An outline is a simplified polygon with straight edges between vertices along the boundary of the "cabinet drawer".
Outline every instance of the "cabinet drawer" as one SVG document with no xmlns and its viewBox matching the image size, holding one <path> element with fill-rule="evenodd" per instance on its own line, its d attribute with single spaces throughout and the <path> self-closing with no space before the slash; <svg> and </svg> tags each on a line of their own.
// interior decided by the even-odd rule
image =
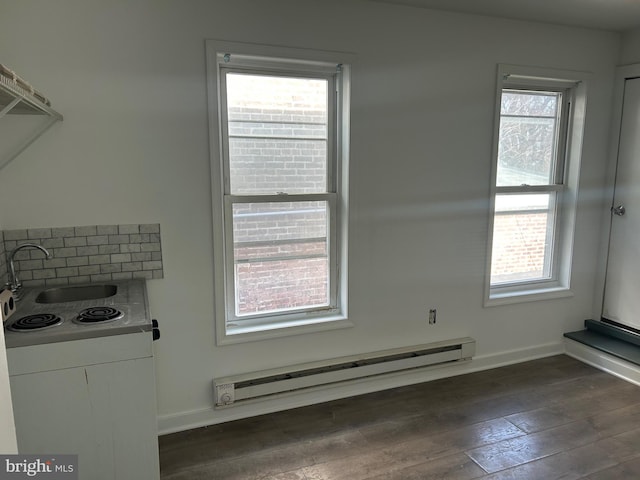
<svg viewBox="0 0 640 480">
<path fill-rule="evenodd" d="M 10 376 L 105 363 L 148 357 L 152 356 L 152 337 L 151 332 L 134 333 L 94 338 L 73 341 L 17 347 L 7 349 L 7 359 Z"/>
</svg>

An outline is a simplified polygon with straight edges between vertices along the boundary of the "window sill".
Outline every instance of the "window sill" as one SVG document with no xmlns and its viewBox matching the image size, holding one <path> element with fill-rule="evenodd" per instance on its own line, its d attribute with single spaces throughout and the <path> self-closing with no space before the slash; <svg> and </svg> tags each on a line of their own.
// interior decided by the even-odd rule
<svg viewBox="0 0 640 480">
<path fill-rule="evenodd" d="M 228 326 L 225 333 L 218 338 L 217 345 L 223 345 L 234 344 L 298 335 L 354 327 L 353 323 L 344 316 L 340 315 L 334 316 L 298 319 L 278 322 L 272 322 L 267 324 Z"/>
<path fill-rule="evenodd" d="M 493 293 L 490 293 L 489 298 L 485 300 L 484 306 L 489 307 L 512 304 L 536 301 L 540 301 L 571 297 L 575 294 L 569 288 L 563 287 L 550 287 L 546 288 L 538 288 L 528 290 L 524 289 L 516 291 Z"/>
</svg>

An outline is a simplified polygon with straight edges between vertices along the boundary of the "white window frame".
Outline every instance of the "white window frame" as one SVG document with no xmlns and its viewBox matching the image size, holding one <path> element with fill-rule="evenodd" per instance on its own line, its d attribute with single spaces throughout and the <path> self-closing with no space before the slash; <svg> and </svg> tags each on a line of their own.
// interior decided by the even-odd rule
<svg viewBox="0 0 640 480">
<path fill-rule="evenodd" d="M 350 54 L 212 40 L 206 40 L 212 188 L 214 263 L 214 293 L 216 325 L 216 341 L 219 345 L 263 339 L 353 326 L 347 317 L 347 249 L 348 227 L 348 167 L 350 72 L 354 57 Z M 229 188 L 230 182 L 228 167 L 228 136 L 226 119 L 225 72 L 240 72 L 319 78 L 328 79 L 330 102 L 327 171 L 327 192 L 312 194 L 232 195 Z M 310 201 L 326 201 L 329 207 L 328 243 L 329 255 L 329 306 L 320 308 L 302 308 L 287 312 L 278 312 L 236 317 L 235 309 L 232 206 L 236 203 L 261 202 L 259 203 Z"/>
<path fill-rule="evenodd" d="M 580 161 L 585 119 L 588 73 L 544 68 L 508 65 L 498 65 L 492 160 L 490 210 L 488 230 L 488 244 L 485 287 L 485 306 L 490 306 L 565 297 L 573 295 L 570 288 L 572 255 L 573 249 Z M 500 128 L 502 91 L 507 89 L 526 90 L 563 91 L 563 106 L 567 115 L 566 120 L 559 127 L 558 149 L 552 184 L 547 185 L 497 186 L 498 151 Z M 493 231 L 496 212 L 496 196 L 503 194 L 530 194 L 535 193 L 555 193 L 554 217 L 553 238 L 550 266 L 551 271 L 548 279 L 507 282 L 491 285 L 491 271 L 493 248 Z"/>
</svg>

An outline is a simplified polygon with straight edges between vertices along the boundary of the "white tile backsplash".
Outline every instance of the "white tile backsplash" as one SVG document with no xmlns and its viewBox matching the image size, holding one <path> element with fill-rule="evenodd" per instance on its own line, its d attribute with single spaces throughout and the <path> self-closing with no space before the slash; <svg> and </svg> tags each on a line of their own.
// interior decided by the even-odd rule
<svg viewBox="0 0 640 480">
<path fill-rule="evenodd" d="M 49 286 L 137 278 L 156 279 L 164 277 L 159 224 L 126 224 L 124 225 L 102 225 L 67 227 L 23 229 L 0 231 L 0 271 L 7 280 L 8 256 L 15 247 L 24 243 L 36 243 L 46 248 L 52 255 L 51 259 L 45 261 L 43 252 L 33 249 L 26 249 L 19 251 L 15 258 L 16 269 L 24 286 L 44 285 Z"/>
</svg>

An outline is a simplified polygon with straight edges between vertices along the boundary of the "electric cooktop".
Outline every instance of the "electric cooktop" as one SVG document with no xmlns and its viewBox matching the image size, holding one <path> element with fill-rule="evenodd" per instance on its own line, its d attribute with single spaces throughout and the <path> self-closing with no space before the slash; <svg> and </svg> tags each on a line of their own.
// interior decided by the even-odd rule
<svg viewBox="0 0 640 480">
<path fill-rule="evenodd" d="M 152 330 L 152 325 L 148 315 L 148 305 L 145 280 L 109 281 L 109 286 L 115 286 L 115 293 L 105 298 L 94 298 L 78 301 L 65 301 L 45 303 L 38 303 L 35 298 L 48 287 L 29 287 L 23 288 L 21 299 L 17 304 L 16 310 L 4 325 L 5 329 L 5 340 L 7 348 L 81 339 Z"/>
</svg>

